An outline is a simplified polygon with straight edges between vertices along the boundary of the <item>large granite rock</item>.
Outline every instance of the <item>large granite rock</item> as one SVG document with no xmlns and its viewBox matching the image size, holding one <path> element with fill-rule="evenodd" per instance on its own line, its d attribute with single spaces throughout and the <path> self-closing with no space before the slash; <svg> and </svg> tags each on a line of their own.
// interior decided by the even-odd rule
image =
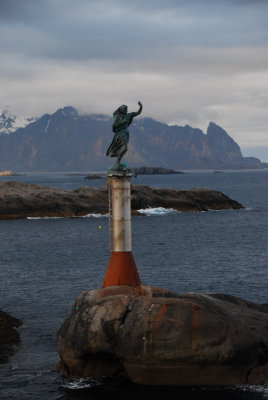
<svg viewBox="0 0 268 400">
<path fill-rule="evenodd" d="M 261 384 L 268 382 L 268 306 L 259 305 L 232 296 L 221 294 L 200 294 L 194 293 L 178 294 L 159 288 L 141 286 L 137 288 L 125 286 L 117 286 L 83 292 L 75 301 L 72 312 L 60 328 L 58 334 L 58 348 L 61 360 L 57 367 L 66 375 L 72 377 L 93 377 L 125 375 L 134 382 L 146 385 L 216 385 Z"/>
<path fill-rule="evenodd" d="M 23 183 L 14 181 L 8 181 L 4 182 L 0 182 L 0 219 L 24 218 L 29 217 L 64 217 L 81 216 L 91 213 L 99 213 L 104 214 L 108 212 L 108 199 L 107 188 L 96 189 L 89 187 L 82 187 L 75 190 L 68 190 L 52 188 L 40 185 Z M 243 206 L 220 192 L 203 189 L 180 190 L 152 188 L 147 186 L 132 185 L 132 200 L 131 204 L 133 213 L 137 213 L 137 210 L 152 207 L 161 207 L 172 208 L 182 211 L 200 211 L 230 209 L 241 209 Z"/>
<path fill-rule="evenodd" d="M 10 356 L 14 353 L 20 341 L 20 337 L 17 328 L 21 325 L 21 321 L 5 312 L 0 310 L 0 363 L 6 362 Z"/>
</svg>

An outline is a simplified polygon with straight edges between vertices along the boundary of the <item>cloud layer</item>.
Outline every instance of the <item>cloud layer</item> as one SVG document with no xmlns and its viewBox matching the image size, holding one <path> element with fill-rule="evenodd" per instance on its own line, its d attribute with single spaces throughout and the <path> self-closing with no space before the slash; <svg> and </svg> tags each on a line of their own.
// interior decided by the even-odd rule
<svg viewBox="0 0 268 400">
<path fill-rule="evenodd" d="M 134 1 L 124 0 L 78 0 L 74 1 L 66 0 L 0 0 L 0 38 L 2 61 L 0 65 L 0 109 L 9 104 L 13 112 L 30 116 L 51 112 L 64 105 L 73 105 L 83 112 L 111 113 L 119 104 L 126 103 L 132 109 L 137 108 L 137 100 L 144 102 L 144 114 L 168 123 L 187 124 L 205 129 L 211 120 L 219 124 L 231 134 L 242 147 L 268 146 L 268 22 L 268 1 L 230 0 L 164 0 L 138 0 Z"/>
</svg>

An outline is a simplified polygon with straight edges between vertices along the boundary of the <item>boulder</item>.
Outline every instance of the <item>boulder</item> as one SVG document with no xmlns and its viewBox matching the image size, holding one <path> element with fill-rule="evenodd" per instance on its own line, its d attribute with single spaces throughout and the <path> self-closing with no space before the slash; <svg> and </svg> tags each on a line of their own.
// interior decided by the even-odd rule
<svg viewBox="0 0 268 400">
<path fill-rule="evenodd" d="M 15 352 L 16 348 L 20 341 L 19 333 L 16 329 L 21 325 L 21 321 L 5 312 L 0 310 L 0 363 L 6 362 L 9 356 Z"/>
<path fill-rule="evenodd" d="M 180 386 L 256 384 L 268 383 L 268 307 L 243 300 L 229 295 L 219 294 L 201 294 L 195 293 L 177 294 L 161 288 L 141 286 L 137 288 L 126 286 L 115 286 L 83 292 L 75 301 L 72 312 L 58 331 L 59 370 L 69 377 L 90 377 L 97 378 L 103 376 L 113 377 L 123 375 L 128 377 L 133 382 L 145 385 L 176 385 Z"/>
</svg>

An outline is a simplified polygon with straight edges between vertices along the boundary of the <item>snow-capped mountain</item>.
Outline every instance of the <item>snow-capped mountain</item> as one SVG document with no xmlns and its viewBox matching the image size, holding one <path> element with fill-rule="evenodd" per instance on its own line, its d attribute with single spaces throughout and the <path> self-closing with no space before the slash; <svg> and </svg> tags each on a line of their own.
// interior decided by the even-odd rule
<svg viewBox="0 0 268 400">
<path fill-rule="evenodd" d="M 12 114 L 11 114 L 9 110 L 6 109 L 1 112 L 0 110 L 0 133 L 8 134 L 15 131 L 19 128 L 22 128 L 26 126 L 30 123 L 35 121 L 35 119 L 33 118 L 27 118 L 20 116 L 16 116 Z"/>
</svg>

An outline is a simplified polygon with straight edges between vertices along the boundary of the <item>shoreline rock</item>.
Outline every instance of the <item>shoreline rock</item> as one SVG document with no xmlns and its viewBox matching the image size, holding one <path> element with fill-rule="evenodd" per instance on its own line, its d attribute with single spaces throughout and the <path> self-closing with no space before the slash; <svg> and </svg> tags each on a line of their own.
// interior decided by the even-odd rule
<svg viewBox="0 0 268 400">
<path fill-rule="evenodd" d="M 73 190 L 58 189 L 34 184 L 28 184 L 15 181 L 0 182 L 0 219 L 15 219 L 31 217 L 69 217 L 82 216 L 92 213 L 108 214 L 108 192 L 106 187 L 96 189 L 89 187 L 83 187 Z M 179 211 L 197 211 L 220 210 L 243 209 L 244 206 L 220 192 L 206 189 L 200 189 L 196 188 L 188 190 L 180 190 L 161 188 L 153 188 L 148 186 L 132 185 L 132 199 L 131 201 L 132 213 L 138 215 L 138 210 L 141 209 L 159 207 L 172 208 Z"/>
<path fill-rule="evenodd" d="M 11 355 L 16 351 L 16 348 L 20 342 L 19 332 L 16 330 L 22 323 L 21 321 L 5 312 L 0 310 L 0 363 L 6 362 Z"/>
<path fill-rule="evenodd" d="M 69 377 L 88 377 L 97 378 L 103 376 L 112 377 L 125 376 L 133 382 L 144 385 L 211 386 L 219 386 L 249 384 L 264 384 L 268 382 L 268 307 L 225 294 L 207 294 L 195 293 L 177 294 L 161 288 L 142 286 L 137 288 L 126 286 L 115 286 L 83 292 L 75 301 L 72 312 L 59 329 L 58 334 L 58 349 L 60 357 L 58 369 Z"/>
</svg>

